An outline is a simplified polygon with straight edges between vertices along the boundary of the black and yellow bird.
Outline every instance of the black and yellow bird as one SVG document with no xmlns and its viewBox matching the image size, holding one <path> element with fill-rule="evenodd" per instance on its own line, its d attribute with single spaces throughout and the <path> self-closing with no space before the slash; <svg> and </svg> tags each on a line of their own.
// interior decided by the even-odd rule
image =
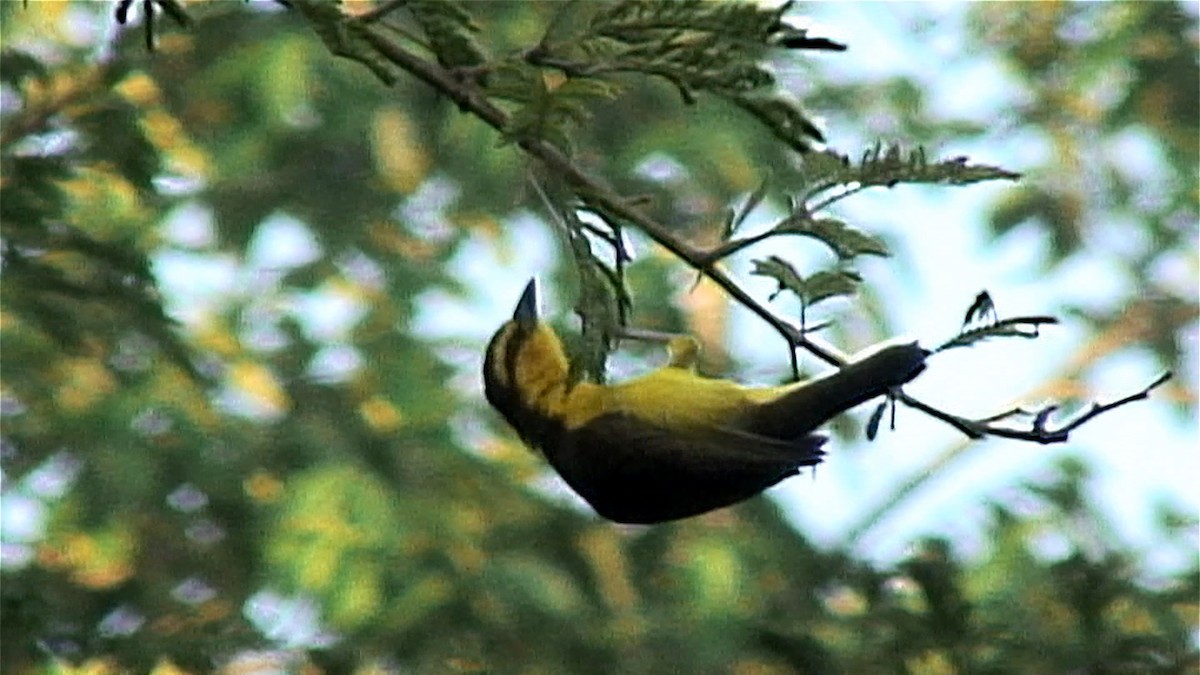
<svg viewBox="0 0 1200 675">
<path fill-rule="evenodd" d="M 689 517 L 742 501 L 821 461 L 826 437 L 814 431 L 833 416 L 912 380 L 922 369 L 929 353 L 914 343 L 890 345 L 853 361 L 824 377 L 786 386 L 751 388 L 726 380 L 705 378 L 694 372 L 695 343 L 687 339 L 674 341 L 672 358 L 666 367 L 622 383 L 604 385 L 569 381 L 569 360 L 555 331 L 538 319 L 536 285 L 530 281 L 511 319 L 498 330 L 487 348 L 483 372 L 486 397 L 528 445 L 538 449 L 566 483 L 604 517 L 622 523 L 655 523 Z"/>
</svg>

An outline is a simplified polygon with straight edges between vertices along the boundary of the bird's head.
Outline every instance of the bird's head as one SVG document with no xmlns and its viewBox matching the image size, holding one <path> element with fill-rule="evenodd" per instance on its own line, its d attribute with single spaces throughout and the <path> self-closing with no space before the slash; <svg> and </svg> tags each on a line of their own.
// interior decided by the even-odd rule
<svg viewBox="0 0 1200 675">
<path fill-rule="evenodd" d="M 523 429 L 523 418 L 536 407 L 534 399 L 537 393 L 544 392 L 557 385 L 566 383 L 569 371 L 569 362 L 561 342 L 554 330 L 539 319 L 537 285 L 536 280 L 531 280 L 522 294 L 510 319 L 501 326 L 492 338 L 487 348 L 483 370 L 484 388 L 487 399 L 520 433 Z"/>
</svg>

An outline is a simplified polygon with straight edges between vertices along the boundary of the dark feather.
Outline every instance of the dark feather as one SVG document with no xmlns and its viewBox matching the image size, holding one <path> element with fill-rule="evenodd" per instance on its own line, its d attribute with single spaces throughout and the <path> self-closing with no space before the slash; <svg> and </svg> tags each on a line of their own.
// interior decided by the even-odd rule
<svg viewBox="0 0 1200 675">
<path fill-rule="evenodd" d="M 670 431 L 628 414 L 616 413 L 601 416 L 576 430 L 566 430 L 557 443 L 542 447 L 548 460 L 569 485 L 601 515 L 617 522 L 647 524 L 693 516 L 742 501 L 799 472 L 800 468 L 821 463 L 824 436 L 812 433 L 790 440 L 779 440 L 729 428 L 710 428 L 687 434 Z"/>
<path fill-rule="evenodd" d="M 806 382 L 795 390 L 755 409 L 744 426 L 766 436 L 785 438 L 797 436 L 814 430 L 835 416 L 873 398 L 887 394 L 890 389 L 907 383 L 924 369 L 928 352 L 915 343 L 888 346 L 823 377 Z"/>
</svg>

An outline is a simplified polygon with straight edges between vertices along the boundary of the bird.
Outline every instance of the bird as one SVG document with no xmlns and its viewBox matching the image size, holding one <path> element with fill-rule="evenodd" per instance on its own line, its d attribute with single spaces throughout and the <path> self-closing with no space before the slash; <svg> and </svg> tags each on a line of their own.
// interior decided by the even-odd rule
<svg viewBox="0 0 1200 675">
<path fill-rule="evenodd" d="M 729 380 L 705 377 L 696 372 L 697 342 L 684 336 L 670 341 L 671 356 L 666 366 L 626 381 L 608 384 L 572 379 L 569 359 L 557 332 L 539 317 L 536 279 L 529 281 L 510 319 L 499 328 L 487 346 L 483 369 L 484 396 L 526 444 L 540 453 L 558 475 L 602 517 L 618 523 L 647 525 L 687 518 L 741 502 L 822 461 L 827 437 L 816 430 L 832 417 L 913 380 L 924 368 L 929 352 L 914 342 L 889 344 L 853 359 L 826 376 L 782 386 L 750 387 Z"/>
</svg>

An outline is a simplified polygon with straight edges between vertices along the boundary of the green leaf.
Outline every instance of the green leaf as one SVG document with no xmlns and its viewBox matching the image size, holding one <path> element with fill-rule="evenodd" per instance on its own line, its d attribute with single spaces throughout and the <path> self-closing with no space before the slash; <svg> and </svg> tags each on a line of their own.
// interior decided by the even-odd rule
<svg viewBox="0 0 1200 675">
<path fill-rule="evenodd" d="M 603 383 L 608 354 L 612 351 L 614 337 L 618 335 L 623 325 L 623 319 L 629 299 L 616 272 L 594 254 L 587 236 L 579 229 L 577 224 L 569 230 L 569 244 L 577 266 L 580 292 L 575 305 L 575 309 L 582 322 L 582 341 L 577 358 L 572 361 L 572 377 L 585 375 L 594 381 Z"/>
<path fill-rule="evenodd" d="M 268 534 L 265 550 L 268 568 L 275 583 L 281 583 L 285 588 L 311 594 L 323 602 L 330 621 L 340 629 L 353 629 L 363 625 L 382 609 L 384 573 L 397 574 L 395 566 L 401 559 L 392 554 L 396 545 L 405 540 L 404 521 L 397 510 L 391 490 L 375 476 L 351 466 L 317 467 L 295 475 L 288 483 L 285 500 L 280 507 L 276 524 Z"/>
<path fill-rule="evenodd" d="M 878 238 L 851 227 L 841 220 L 830 218 L 811 219 L 807 217 L 796 216 L 786 219 L 774 231 L 781 234 L 793 234 L 812 237 L 829 246 L 841 260 L 848 260 L 861 255 L 872 255 L 887 257 L 891 254 L 885 244 Z"/>
<path fill-rule="evenodd" d="M 805 201 L 819 194 L 841 188 L 842 192 L 829 197 L 822 206 L 869 187 L 894 187 L 901 184 L 935 184 L 964 185 L 999 179 L 1018 180 L 1021 175 L 995 166 L 971 163 L 968 158 L 961 156 L 943 160 L 928 161 L 924 148 L 919 146 L 906 151 L 897 144 L 886 145 L 879 143 L 864 152 L 856 165 L 847 156 L 832 152 L 812 153 L 805 157 L 804 168 L 810 186 Z"/>
<path fill-rule="evenodd" d="M 487 62 L 487 54 L 476 38 L 480 30 L 469 12 L 464 9 L 461 4 L 452 0 L 415 0 L 405 5 L 424 31 L 440 63 L 446 67 L 455 68 L 477 66 Z"/>
<path fill-rule="evenodd" d="M 622 89 L 619 85 L 598 78 L 572 77 L 552 91 L 556 105 L 566 105 L 572 103 L 584 104 L 599 100 L 611 100 L 616 98 L 620 93 Z"/>
<path fill-rule="evenodd" d="M 860 276 L 849 270 L 823 270 L 812 275 L 804 282 L 806 305 L 812 306 L 833 297 L 854 295 L 859 284 L 862 280 Z"/>
<path fill-rule="evenodd" d="M 824 142 L 824 134 L 802 109 L 798 103 L 774 96 L 747 96 L 743 95 L 730 98 L 733 103 L 752 115 L 768 128 L 775 136 L 797 151 L 803 153 L 808 153 L 812 148 L 813 141 Z"/>
<path fill-rule="evenodd" d="M 662 77 L 675 85 L 685 102 L 694 103 L 696 92 L 708 92 L 729 100 L 762 122 L 772 133 L 799 151 L 808 151 L 813 141 L 823 141 L 822 133 L 794 101 L 773 91 L 776 77 L 761 62 L 771 48 L 809 46 L 832 49 L 832 43 L 822 42 L 805 43 L 805 32 L 782 21 L 787 4 L 771 9 L 752 3 L 718 3 L 689 0 L 674 2 L 632 0 L 608 5 L 593 14 L 585 30 L 581 30 L 582 3 L 570 3 L 555 17 L 555 24 L 528 58 L 530 62 L 559 68 L 573 75 L 597 75 L 606 73 L 631 72 Z M 565 40 L 562 36 L 579 35 L 575 40 Z"/>
<path fill-rule="evenodd" d="M 46 67 L 37 59 L 26 52 L 16 49 L 7 49 L 0 50 L 0 81 L 17 86 L 23 81 L 30 78 L 44 78 L 47 72 Z"/>
<path fill-rule="evenodd" d="M 806 307 L 810 307 L 832 297 L 853 295 L 862 279 L 855 273 L 848 270 L 828 270 L 820 271 L 807 278 L 802 277 L 790 264 L 777 256 L 772 256 L 764 260 L 755 260 L 752 274 L 771 278 L 777 280 L 778 288 L 772 295 L 772 299 L 785 290 L 794 293 Z"/>
<path fill-rule="evenodd" d="M 511 100 L 519 101 L 525 104 L 510 116 L 505 132 L 505 140 L 512 142 L 528 139 L 539 139 L 552 144 L 569 155 L 573 145 L 572 131 L 589 120 L 591 115 L 588 105 L 597 100 L 614 98 L 620 91 L 619 87 L 595 78 L 571 77 L 551 88 L 547 83 L 547 76 L 536 70 L 511 66 L 501 70 L 497 85 L 488 90 Z"/>
</svg>

